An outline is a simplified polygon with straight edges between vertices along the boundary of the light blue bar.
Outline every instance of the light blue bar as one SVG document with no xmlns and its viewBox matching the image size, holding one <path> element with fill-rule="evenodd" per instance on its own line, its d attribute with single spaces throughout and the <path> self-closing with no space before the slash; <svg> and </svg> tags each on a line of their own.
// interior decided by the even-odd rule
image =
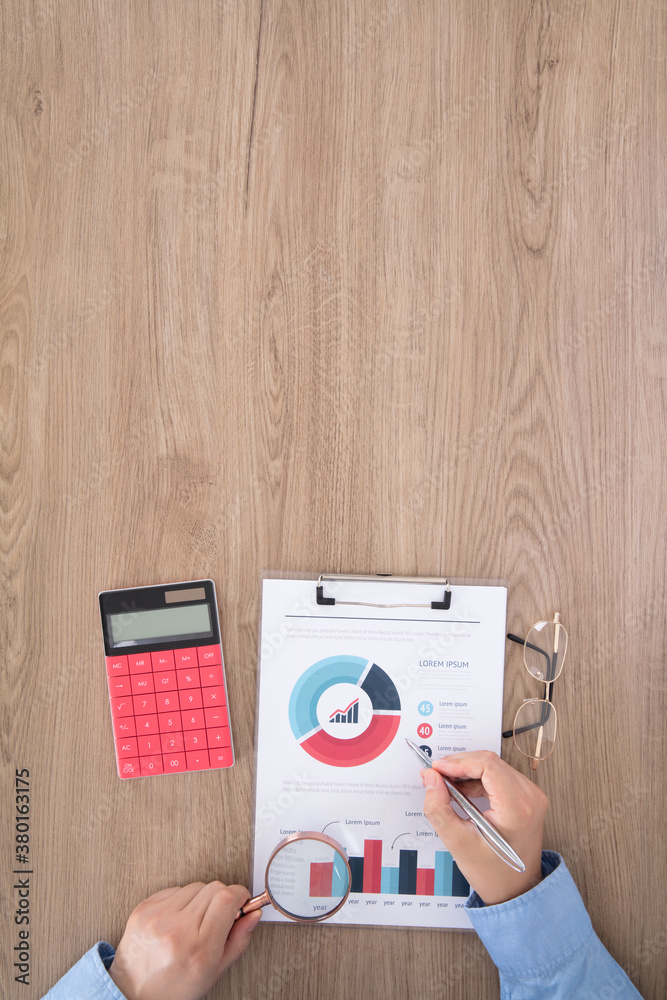
<svg viewBox="0 0 667 1000">
<path fill-rule="evenodd" d="M 332 887 L 332 897 L 336 897 L 343 896 L 347 891 L 349 880 L 348 872 L 343 859 L 336 853 L 334 856 L 333 864 Z"/>
<path fill-rule="evenodd" d="M 435 866 L 434 895 L 439 896 L 452 896 L 453 865 L 453 860 L 452 856 L 449 852 L 435 851 Z"/>
<path fill-rule="evenodd" d="M 399 868 L 385 867 L 381 867 L 381 893 L 390 893 L 397 894 L 399 887 Z"/>
</svg>

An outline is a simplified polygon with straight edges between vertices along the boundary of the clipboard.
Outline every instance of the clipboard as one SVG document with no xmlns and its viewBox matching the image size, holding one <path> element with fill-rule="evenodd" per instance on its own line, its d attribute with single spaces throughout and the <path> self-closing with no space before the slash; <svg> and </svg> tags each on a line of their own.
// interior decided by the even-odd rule
<svg viewBox="0 0 667 1000">
<path fill-rule="evenodd" d="M 352 873 L 352 889 L 346 905 L 328 923 L 364 925 L 470 929 L 464 906 L 468 885 L 423 815 L 423 791 L 414 758 L 401 737 L 409 737 L 437 757 L 464 749 L 500 749 L 501 738 L 507 589 L 505 580 L 329 573 L 283 573 L 272 571 L 262 573 L 262 608 L 259 634 L 252 890 L 260 892 L 267 859 L 280 839 L 302 829 L 320 830 L 344 845 Z M 264 920 L 282 922 L 281 914 L 265 912 Z"/>
<path fill-rule="evenodd" d="M 449 610 L 451 603 L 451 588 L 448 580 L 423 577 L 397 577 L 392 574 L 382 573 L 371 575 L 321 574 L 318 578 L 316 590 L 316 601 L 319 606 L 333 606 L 337 603 L 345 605 L 361 605 L 380 608 L 413 607 L 428 608 L 435 610 Z M 353 582 L 358 581 L 441 584 L 445 586 L 445 593 L 442 601 L 433 601 L 423 604 L 381 604 L 369 602 L 345 601 L 331 597 L 325 597 L 323 583 L 325 581 Z"/>
</svg>

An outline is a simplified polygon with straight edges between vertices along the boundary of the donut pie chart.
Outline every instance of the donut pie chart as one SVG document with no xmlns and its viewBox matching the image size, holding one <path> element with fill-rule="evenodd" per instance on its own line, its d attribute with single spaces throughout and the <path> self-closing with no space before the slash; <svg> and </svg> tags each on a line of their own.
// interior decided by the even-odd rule
<svg viewBox="0 0 667 1000">
<path fill-rule="evenodd" d="M 342 654 L 323 659 L 309 667 L 298 680 L 291 693 L 289 707 L 289 720 L 293 734 L 304 750 L 312 757 L 326 764 L 338 767 L 358 766 L 376 758 L 388 747 L 396 735 L 400 721 L 400 699 L 394 682 L 381 667 L 365 658 Z M 372 707 L 371 723 L 357 736 L 341 740 L 325 729 L 318 720 L 317 707 L 322 694 L 331 687 L 342 683 L 357 685 L 368 697 Z"/>
</svg>

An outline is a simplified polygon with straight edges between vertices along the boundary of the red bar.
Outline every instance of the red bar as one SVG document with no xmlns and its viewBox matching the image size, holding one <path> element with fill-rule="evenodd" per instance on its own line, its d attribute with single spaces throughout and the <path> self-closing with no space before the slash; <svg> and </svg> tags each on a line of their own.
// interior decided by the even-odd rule
<svg viewBox="0 0 667 1000">
<path fill-rule="evenodd" d="M 363 893 L 381 893 L 381 888 L 382 840 L 364 840 Z"/>
<path fill-rule="evenodd" d="M 429 869 L 417 868 L 416 895 L 434 895 L 434 879 L 435 873 L 434 869 Z"/>
<path fill-rule="evenodd" d="M 310 884 L 309 895 L 312 897 L 331 897 L 332 893 L 333 862 L 319 863 L 312 862 L 310 866 Z"/>
</svg>

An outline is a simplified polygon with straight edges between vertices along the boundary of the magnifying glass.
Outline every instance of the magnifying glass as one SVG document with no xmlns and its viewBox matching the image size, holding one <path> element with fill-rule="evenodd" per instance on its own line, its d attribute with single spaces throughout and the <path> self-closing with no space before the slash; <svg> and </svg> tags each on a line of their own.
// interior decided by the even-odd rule
<svg viewBox="0 0 667 1000">
<path fill-rule="evenodd" d="M 246 902 L 237 915 L 237 919 L 270 903 L 282 914 L 293 920 L 301 922 L 316 922 L 330 917 L 342 908 L 348 897 L 351 886 L 351 873 L 349 863 L 342 847 L 334 840 L 323 833 L 313 832 L 301 832 L 292 834 L 280 842 L 271 854 L 266 868 L 264 892 Z"/>
</svg>

